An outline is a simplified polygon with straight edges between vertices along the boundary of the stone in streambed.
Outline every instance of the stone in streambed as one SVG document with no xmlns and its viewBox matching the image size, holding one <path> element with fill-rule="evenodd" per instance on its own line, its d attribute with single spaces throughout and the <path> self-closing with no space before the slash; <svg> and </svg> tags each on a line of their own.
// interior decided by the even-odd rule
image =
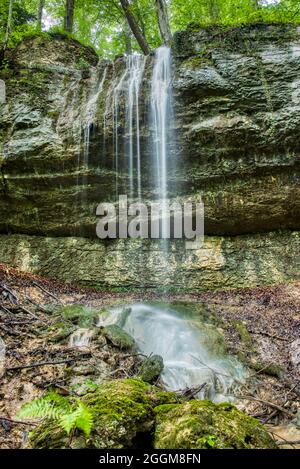
<svg viewBox="0 0 300 469">
<path fill-rule="evenodd" d="M 124 350 L 130 349 L 134 347 L 135 343 L 134 339 L 125 331 L 120 328 L 119 326 L 115 325 L 110 325 L 103 328 L 103 334 L 108 340 L 110 342 L 116 347 L 121 349 Z"/>
<path fill-rule="evenodd" d="M 152 355 L 143 361 L 139 372 L 139 376 L 143 381 L 148 382 L 150 383 L 155 381 L 159 376 L 163 370 L 164 366 L 163 359 L 160 355 Z"/>
</svg>

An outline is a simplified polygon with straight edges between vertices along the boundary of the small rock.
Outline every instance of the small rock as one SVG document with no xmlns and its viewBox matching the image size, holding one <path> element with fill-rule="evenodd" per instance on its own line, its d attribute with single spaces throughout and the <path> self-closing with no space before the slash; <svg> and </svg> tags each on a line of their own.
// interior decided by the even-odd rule
<svg viewBox="0 0 300 469">
<path fill-rule="evenodd" d="M 144 360 L 141 366 L 140 371 L 138 376 L 144 381 L 150 383 L 154 381 L 158 378 L 164 367 L 163 358 L 158 355 L 154 355 L 149 357 Z"/>
<path fill-rule="evenodd" d="M 116 325 L 109 325 L 104 328 L 103 331 L 104 336 L 115 346 L 121 349 L 130 349 L 134 347 L 135 343 L 134 339 L 126 332 Z"/>
</svg>

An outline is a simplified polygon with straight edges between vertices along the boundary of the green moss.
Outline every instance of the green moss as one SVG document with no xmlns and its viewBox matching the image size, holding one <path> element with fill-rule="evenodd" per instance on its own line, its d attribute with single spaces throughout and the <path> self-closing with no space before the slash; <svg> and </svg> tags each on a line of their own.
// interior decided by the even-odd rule
<svg viewBox="0 0 300 469">
<path fill-rule="evenodd" d="M 204 54 L 203 55 L 194 57 L 192 57 L 183 62 L 181 66 L 184 68 L 195 69 L 202 68 L 206 66 L 206 65 L 210 65 L 213 63 L 212 62 L 207 56 L 206 58 Z"/>
<path fill-rule="evenodd" d="M 103 328 L 103 333 L 106 338 L 115 346 L 123 350 L 125 350 L 130 349 L 134 347 L 135 343 L 134 339 L 125 331 L 118 326 L 116 325 L 110 325 Z"/>
<path fill-rule="evenodd" d="M 161 356 L 157 355 L 153 355 L 149 357 L 148 357 L 143 361 L 139 371 L 139 376 L 143 381 L 148 382 L 150 383 L 155 381 L 159 376 L 163 370 L 164 366 L 163 360 Z"/>
<path fill-rule="evenodd" d="M 89 327 L 94 325 L 97 320 L 98 316 L 98 312 L 94 310 L 83 305 L 77 304 L 63 306 L 58 309 L 57 313 L 62 316 L 66 320 L 68 320 L 77 325 L 81 327 Z"/>
<path fill-rule="evenodd" d="M 245 325 L 242 321 L 238 320 L 233 320 L 232 323 L 237 331 L 241 340 L 245 346 L 250 347 L 252 348 L 253 344 L 252 338 Z"/>
<path fill-rule="evenodd" d="M 71 325 L 73 324 L 68 324 L 64 322 L 57 322 L 49 327 L 47 330 L 46 336 L 48 341 L 50 342 L 54 342 L 55 343 L 63 341 L 69 337 L 75 329 L 75 327 Z"/>
<path fill-rule="evenodd" d="M 256 362 L 250 361 L 249 366 L 259 373 L 263 373 L 272 376 L 279 378 L 281 378 L 284 371 L 284 370 L 281 366 L 274 363 L 267 363 L 259 361 Z"/>
<path fill-rule="evenodd" d="M 139 433 L 152 431 L 154 420 L 153 408 L 168 399 L 175 402 L 176 396 L 172 393 L 163 392 L 139 379 L 128 379 L 109 381 L 84 397 L 83 401 L 93 413 L 93 428 L 91 436 L 87 438 L 80 433 L 73 435 L 71 446 L 78 448 L 127 448 L 131 447 L 135 436 Z M 29 440 L 29 448 L 64 448 L 70 443 L 64 431 L 61 430 L 50 420 L 44 422 L 31 433 Z"/>
<path fill-rule="evenodd" d="M 276 446 L 271 437 L 260 423 L 255 419 L 246 415 L 238 410 L 232 405 L 227 403 L 218 405 L 208 401 L 198 401 L 194 400 L 184 404 L 174 405 L 161 405 L 154 409 L 156 416 L 156 425 L 154 446 L 158 449 L 197 449 L 216 448 L 220 449 L 233 448 L 239 449 L 266 448 L 275 448 Z"/>
</svg>

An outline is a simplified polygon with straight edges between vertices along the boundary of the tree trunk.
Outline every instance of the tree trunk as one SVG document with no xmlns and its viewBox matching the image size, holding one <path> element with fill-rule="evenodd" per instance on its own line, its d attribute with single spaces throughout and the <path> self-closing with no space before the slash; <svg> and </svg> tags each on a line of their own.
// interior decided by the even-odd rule
<svg viewBox="0 0 300 469">
<path fill-rule="evenodd" d="M 71 33 L 73 32 L 74 16 L 75 0 L 66 0 L 65 16 L 64 21 L 64 29 L 66 32 Z"/>
<path fill-rule="evenodd" d="M 10 0 L 9 4 L 9 8 L 7 22 L 6 31 L 4 40 L 3 45 L 3 56 L 7 46 L 11 30 L 12 17 L 13 7 L 13 0 Z"/>
<path fill-rule="evenodd" d="M 39 3 L 38 9 L 37 22 L 37 26 L 38 30 L 40 30 L 42 29 L 42 25 L 43 11 L 45 4 L 45 0 L 40 0 Z"/>
<path fill-rule="evenodd" d="M 129 0 L 120 0 L 120 3 L 124 12 L 126 18 L 131 29 L 131 30 L 135 37 L 144 54 L 149 55 L 151 51 L 149 46 L 136 20 L 134 16 L 130 10 L 130 5 L 128 1 Z"/>
<path fill-rule="evenodd" d="M 124 27 L 125 41 L 126 49 L 126 53 L 129 55 L 133 54 L 132 53 L 131 34 L 131 30 L 130 27 L 126 18 L 125 17 Z"/>
<path fill-rule="evenodd" d="M 165 0 L 155 0 L 156 6 L 157 15 L 159 28 L 161 37 L 165 45 L 170 45 L 172 38 L 169 22 L 167 5 Z"/>
</svg>

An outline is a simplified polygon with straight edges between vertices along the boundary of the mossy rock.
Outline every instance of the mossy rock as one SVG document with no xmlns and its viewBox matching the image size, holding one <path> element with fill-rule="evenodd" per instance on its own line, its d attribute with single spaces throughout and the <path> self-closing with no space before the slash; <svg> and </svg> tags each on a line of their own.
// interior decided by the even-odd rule
<svg viewBox="0 0 300 469">
<path fill-rule="evenodd" d="M 90 327 L 96 324 L 99 313 L 96 311 L 83 305 L 76 304 L 69 305 L 63 306 L 58 310 L 58 314 L 59 314 L 66 320 L 68 320 L 77 325 L 81 327 Z"/>
<path fill-rule="evenodd" d="M 244 345 L 250 348 L 251 350 L 253 347 L 253 343 L 252 338 L 246 326 L 242 321 L 238 320 L 233 320 L 232 323 L 236 330 L 239 335 L 240 339 Z"/>
<path fill-rule="evenodd" d="M 72 324 L 70 324 L 63 322 L 57 322 L 49 327 L 47 330 L 47 338 L 49 342 L 53 342 L 56 343 L 61 342 L 68 338 L 76 329 Z"/>
<path fill-rule="evenodd" d="M 276 445 L 271 437 L 259 421 L 241 412 L 231 404 L 215 404 L 210 401 L 199 401 L 195 400 L 182 404 L 168 404 L 159 406 L 155 409 L 156 415 L 156 425 L 154 446 L 158 449 L 207 449 L 211 448 L 222 449 L 243 449 L 266 448 L 276 448 Z"/>
<path fill-rule="evenodd" d="M 110 325 L 103 328 L 103 333 L 106 338 L 116 347 L 120 349 L 125 350 L 130 349 L 134 347 L 135 343 L 134 339 L 125 331 L 120 327 L 116 325 Z"/>
<path fill-rule="evenodd" d="M 157 379 L 163 370 L 164 366 L 163 359 L 161 356 L 157 355 L 153 355 L 149 357 L 148 357 L 142 362 L 141 367 L 139 371 L 139 377 L 144 381 L 149 383 L 154 382 L 155 379 Z"/>
<path fill-rule="evenodd" d="M 68 447 L 77 448 L 119 449 L 132 447 L 136 436 L 142 433 L 150 434 L 154 425 L 154 414 L 153 409 L 159 404 L 166 402 L 178 402 L 178 398 L 174 393 L 164 392 L 138 379 L 127 379 L 110 381 L 97 388 L 95 392 L 88 394 L 82 399 L 92 412 L 94 417 L 93 429 L 90 436 L 86 437 L 80 432 L 76 431 L 71 439 L 53 420 L 46 420 L 30 433 L 27 447 L 32 448 L 64 448 Z"/>
</svg>

